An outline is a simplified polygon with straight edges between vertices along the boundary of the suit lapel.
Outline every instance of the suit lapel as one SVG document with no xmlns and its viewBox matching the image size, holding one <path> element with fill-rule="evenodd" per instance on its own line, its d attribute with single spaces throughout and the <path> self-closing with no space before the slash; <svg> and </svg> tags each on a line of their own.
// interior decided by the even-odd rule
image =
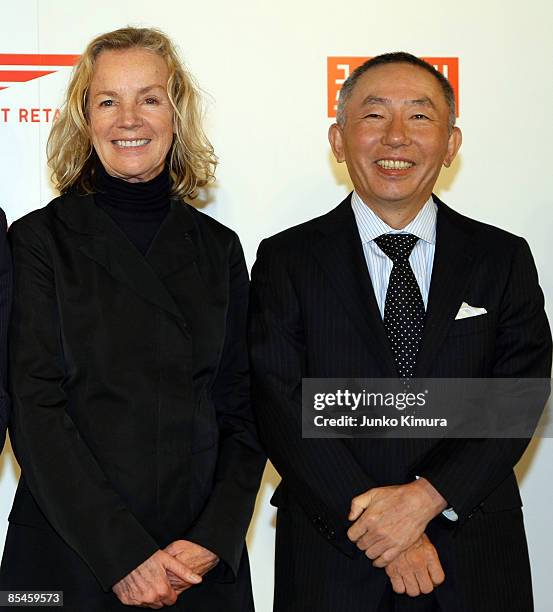
<svg viewBox="0 0 553 612">
<path fill-rule="evenodd" d="M 445 338 L 449 327 L 453 322 L 461 304 L 466 296 L 466 289 L 477 259 L 477 247 L 474 243 L 463 217 L 449 208 L 435 196 L 433 196 L 438 206 L 436 237 L 436 245 L 425 325 L 421 346 L 418 354 L 415 377 L 424 377 L 429 375 L 433 359 Z"/>
<path fill-rule="evenodd" d="M 359 332 L 365 339 L 383 370 L 383 375 L 387 377 L 397 377 L 397 370 L 378 307 L 364 256 L 361 242 L 351 205 L 351 193 L 337 208 L 318 220 L 319 237 L 313 243 L 314 254 Z"/>
<path fill-rule="evenodd" d="M 147 301 L 159 307 L 177 319 L 183 328 L 187 328 L 184 316 L 149 261 L 137 250 L 124 233 L 110 217 L 96 206 L 91 195 L 70 194 L 58 205 L 57 216 L 76 233 L 75 240 L 78 249 L 87 257 L 101 266 L 117 281 L 123 284 Z M 172 255 L 168 254 L 165 259 L 160 255 L 159 260 L 167 261 L 172 265 L 177 265 L 172 259 Z M 171 212 L 163 223 L 158 236 L 171 221 Z M 166 246 L 167 252 L 174 248 L 174 243 Z"/>
<path fill-rule="evenodd" d="M 339 296 L 350 317 L 382 365 L 384 377 L 397 377 L 395 362 L 376 301 L 351 205 L 351 194 L 334 210 L 320 218 L 318 223 L 319 239 L 314 241 L 313 248 L 316 257 Z M 434 196 L 438 209 L 436 236 L 436 245 L 425 326 L 415 372 L 416 377 L 427 376 L 435 356 L 466 295 L 466 290 L 477 260 L 477 247 L 463 217 L 452 210 Z"/>
</svg>

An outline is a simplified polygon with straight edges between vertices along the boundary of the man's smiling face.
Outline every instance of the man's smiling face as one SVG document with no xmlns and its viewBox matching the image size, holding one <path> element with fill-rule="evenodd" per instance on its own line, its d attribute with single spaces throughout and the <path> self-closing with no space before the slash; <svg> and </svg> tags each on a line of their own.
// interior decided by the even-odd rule
<svg viewBox="0 0 553 612">
<path fill-rule="evenodd" d="M 449 129 L 449 108 L 440 84 L 434 76 L 422 68 L 404 62 L 371 67 L 356 82 L 345 107 L 345 123 L 341 126 L 335 124 L 330 128 L 329 137 L 337 161 L 345 161 L 355 189 L 366 204 L 375 208 L 388 210 L 392 207 L 421 207 L 430 197 L 442 165 L 450 166 L 461 144 L 461 134 L 458 128 Z"/>
</svg>

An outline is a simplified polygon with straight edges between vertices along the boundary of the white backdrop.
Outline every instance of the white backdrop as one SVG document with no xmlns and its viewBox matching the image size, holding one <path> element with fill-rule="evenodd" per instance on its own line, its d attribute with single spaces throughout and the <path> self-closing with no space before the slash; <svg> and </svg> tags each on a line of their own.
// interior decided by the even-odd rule
<svg viewBox="0 0 553 612">
<path fill-rule="evenodd" d="M 549 0 L 526 0 L 523 6 L 513 0 L 468 0 L 456 6 L 436 0 L 399 0 L 381 4 L 365 0 L 256 2 L 243 0 L 185 3 L 177 1 L 99 0 L 87 4 L 68 0 L 21 0 L 3 4 L 0 29 L 0 87 L 10 85 L 0 91 L 0 202 L 10 222 L 31 210 L 45 205 L 53 196 L 45 163 L 45 143 L 50 125 L 45 108 L 56 108 L 69 74 L 69 68 L 53 68 L 53 73 L 27 82 L 9 83 L 11 67 L 3 54 L 78 54 L 94 35 L 128 24 L 161 27 L 177 42 L 185 60 L 206 93 L 208 131 L 220 158 L 217 183 L 207 196 L 205 211 L 239 232 L 250 266 L 260 239 L 326 211 L 338 203 L 351 188 L 344 167 L 334 164 L 325 135 L 331 120 L 326 116 L 327 56 L 365 56 L 401 49 L 426 57 L 459 57 L 460 122 L 465 142 L 453 167 L 442 175 L 437 190 L 441 198 L 461 212 L 527 237 L 533 251 L 548 305 L 549 317 L 553 319 L 553 265 L 547 256 L 553 228 L 553 176 L 550 159 L 553 125 L 552 35 L 553 6 Z M 550 510 L 553 505 L 553 445 L 550 440 L 534 441 L 516 470 L 521 481 L 534 581 L 536 612 L 553 610 L 553 594 L 550 589 L 552 536 Z M 258 498 L 256 512 L 249 534 L 257 612 L 271 611 L 274 511 L 267 503 L 279 477 L 268 467 Z M 8 447 L 0 460 L 0 546 L 4 540 L 8 515 L 18 474 L 17 465 Z"/>
</svg>

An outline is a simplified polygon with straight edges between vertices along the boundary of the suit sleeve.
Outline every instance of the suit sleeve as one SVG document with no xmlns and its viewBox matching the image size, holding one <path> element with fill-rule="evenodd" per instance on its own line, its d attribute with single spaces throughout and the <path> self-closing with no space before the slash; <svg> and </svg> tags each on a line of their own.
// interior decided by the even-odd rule
<svg viewBox="0 0 553 612">
<path fill-rule="evenodd" d="M 159 547 L 127 508 L 108 480 L 81 436 L 70 415 L 71 409 L 66 391 L 66 371 L 63 352 L 63 324 L 60 320 L 55 283 L 55 274 L 47 248 L 38 235 L 25 223 L 20 221 L 13 225 L 10 232 L 15 274 L 13 313 L 10 331 L 11 384 L 13 403 L 13 423 L 16 454 L 31 493 L 49 522 L 67 544 L 81 556 L 106 591 L 155 552 Z"/>
<path fill-rule="evenodd" d="M 367 475 L 340 439 L 302 439 L 301 414 L 301 396 L 302 376 L 306 375 L 306 341 L 300 304 L 285 263 L 287 255 L 272 249 L 265 240 L 259 247 L 257 260 L 252 271 L 249 337 L 252 374 L 252 399 L 261 437 L 269 457 L 282 477 L 287 491 L 302 508 L 323 537 L 348 556 L 353 557 L 359 550 L 348 540 L 346 532 L 350 525 L 347 519 L 353 497 L 375 486 L 371 478 Z"/>
<path fill-rule="evenodd" d="M 233 580 L 236 576 L 244 548 L 244 543 L 266 459 L 259 443 L 251 409 L 249 368 L 246 335 L 249 283 L 249 278 L 241 246 L 236 235 L 231 246 L 229 281 L 229 296 L 224 344 L 217 375 L 212 391 L 212 396 L 216 410 L 219 433 L 219 450 L 213 487 L 209 500 L 199 519 L 186 535 L 186 539 L 193 541 L 217 554 L 222 562 L 207 576 L 224 582 Z"/>
<path fill-rule="evenodd" d="M 7 372 L 8 368 L 7 347 L 7 338 L 12 296 L 12 283 L 13 279 L 11 255 L 8 243 L 6 237 L 6 218 L 4 213 L 0 208 L 0 454 L 3 448 L 5 440 L 5 435 L 10 413 L 10 400 L 7 389 Z"/>
<path fill-rule="evenodd" d="M 508 283 L 501 305 L 492 378 L 538 378 L 549 379 L 551 372 L 551 333 L 544 309 L 544 298 L 538 283 L 537 271 L 527 243 L 521 238 L 513 257 Z M 427 478 L 446 499 L 458 515 L 460 523 L 469 516 L 474 509 L 508 477 L 526 449 L 530 439 L 448 439 L 439 444 L 435 452 L 423 462 L 416 473 Z M 531 415 L 541 412 L 547 398 L 548 388 L 544 393 L 539 407 L 529 407 Z"/>
</svg>

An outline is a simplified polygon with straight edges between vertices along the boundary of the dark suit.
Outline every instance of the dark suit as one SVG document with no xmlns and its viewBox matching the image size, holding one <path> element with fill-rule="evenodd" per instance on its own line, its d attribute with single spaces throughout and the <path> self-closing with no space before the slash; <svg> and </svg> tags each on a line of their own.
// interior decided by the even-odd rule
<svg viewBox="0 0 553 612">
<path fill-rule="evenodd" d="M 441 516 L 430 522 L 427 532 L 438 550 L 447 579 L 435 592 L 442 609 L 448 612 L 531 612 L 532 606 L 530 571 L 521 511 L 521 501 L 513 469 L 529 440 L 433 440 L 301 439 L 301 377 L 396 377 L 397 373 L 367 269 L 349 197 L 330 213 L 263 241 L 252 272 L 250 338 L 253 401 L 262 440 L 283 481 L 273 499 L 278 508 L 277 530 L 275 611 L 376 612 L 388 580 L 383 570 L 375 569 L 346 537 L 351 498 L 372 487 L 411 482 L 415 475 L 425 476 L 458 512 L 459 522 L 451 523 Z M 525 240 L 459 215 L 438 201 L 437 241 L 424 334 L 417 362 L 416 377 L 549 377 L 551 369 L 551 337 L 532 257 Z M 487 315 L 455 321 L 455 317 L 462 302 L 487 308 Z"/>
<path fill-rule="evenodd" d="M 15 452 L 23 470 L 11 514 L 0 580 L 3 588 L 57 588 L 65 591 L 66 605 L 72 610 L 124 610 L 110 588 L 159 548 L 177 539 L 189 539 L 215 552 L 222 560 L 199 587 L 184 592 L 175 609 L 225 610 L 240 612 L 253 609 L 248 562 L 244 542 L 264 462 L 250 414 L 248 365 L 245 339 L 248 290 L 248 276 L 239 240 L 234 232 L 182 202 L 172 200 L 170 212 L 144 258 L 108 216 L 96 207 L 91 196 L 70 195 L 59 198 L 15 223 L 10 231 L 15 271 L 15 292 L 11 334 L 11 382 L 15 399 L 12 422 Z"/>
<path fill-rule="evenodd" d="M 4 446 L 6 430 L 10 412 L 10 403 L 9 396 L 7 392 L 7 336 L 12 294 L 12 268 L 10 252 L 6 238 L 6 232 L 7 226 L 5 214 L 0 208 L 0 454 Z"/>
</svg>

